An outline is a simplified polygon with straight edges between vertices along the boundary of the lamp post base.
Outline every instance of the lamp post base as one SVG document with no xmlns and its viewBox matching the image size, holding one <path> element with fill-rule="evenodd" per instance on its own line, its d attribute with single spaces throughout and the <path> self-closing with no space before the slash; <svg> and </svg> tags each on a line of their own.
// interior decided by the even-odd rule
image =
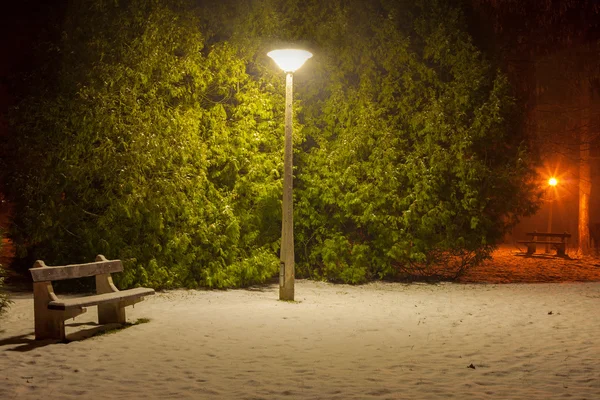
<svg viewBox="0 0 600 400">
<path fill-rule="evenodd" d="M 294 279 L 288 279 L 286 283 L 286 277 L 285 264 L 283 261 L 280 263 L 279 288 L 279 300 L 286 301 L 294 301 Z"/>
<path fill-rule="evenodd" d="M 293 284 L 289 284 L 284 287 L 280 287 L 279 296 L 279 300 L 284 301 L 294 301 L 294 286 Z"/>
</svg>

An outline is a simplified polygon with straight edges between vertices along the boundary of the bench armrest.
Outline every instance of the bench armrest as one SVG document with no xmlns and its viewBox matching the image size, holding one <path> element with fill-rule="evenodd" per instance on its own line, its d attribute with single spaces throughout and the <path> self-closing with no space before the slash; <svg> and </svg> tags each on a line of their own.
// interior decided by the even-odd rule
<svg viewBox="0 0 600 400">
<path fill-rule="evenodd" d="M 110 272 L 105 274 L 100 274 L 95 276 L 96 288 L 96 293 L 99 294 L 118 292 L 120 290 L 114 285 Z M 103 255 L 99 255 L 96 257 L 96 261 L 108 261 Z"/>
</svg>

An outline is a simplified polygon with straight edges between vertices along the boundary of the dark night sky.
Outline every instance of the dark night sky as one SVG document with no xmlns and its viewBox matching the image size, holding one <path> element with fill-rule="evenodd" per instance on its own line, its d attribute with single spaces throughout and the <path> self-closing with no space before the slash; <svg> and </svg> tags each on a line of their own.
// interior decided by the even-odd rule
<svg viewBox="0 0 600 400">
<path fill-rule="evenodd" d="M 25 0 L 21 1 L 12 1 L 3 7 L 0 25 L 0 79 L 0 114 L 2 118 L 0 128 L 0 137 L 7 134 L 6 128 L 5 113 L 11 102 L 11 88 L 15 86 L 18 73 L 25 71 L 35 66 L 33 47 L 38 39 L 44 35 L 52 25 L 52 21 L 56 19 L 57 14 L 61 13 L 64 8 L 65 1 L 52 1 L 49 6 L 46 2 L 39 0 Z"/>
</svg>

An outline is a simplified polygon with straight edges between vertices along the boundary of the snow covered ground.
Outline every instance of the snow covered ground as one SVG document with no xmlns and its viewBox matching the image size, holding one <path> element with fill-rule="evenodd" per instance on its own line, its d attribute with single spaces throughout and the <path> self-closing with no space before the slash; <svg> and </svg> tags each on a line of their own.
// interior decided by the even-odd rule
<svg viewBox="0 0 600 400">
<path fill-rule="evenodd" d="M 251 290 L 203 291 L 179 290 L 159 293 L 127 310 L 130 321 L 148 317 L 151 321 L 112 333 L 89 337 L 105 328 L 95 325 L 96 307 L 68 323 L 69 344 L 33 340 L 33 303 L 31 293 L 13 294 L 14 305 L 0 323 L 0 399 L 308 399 L 600 399 L 600 283 L 484 284 L 422 284 L 376 283 L 360 286 L 337 285 L 301 280 L 296 283 L 296 303 L 278 302 L 276 285 Z"/>
</svg>

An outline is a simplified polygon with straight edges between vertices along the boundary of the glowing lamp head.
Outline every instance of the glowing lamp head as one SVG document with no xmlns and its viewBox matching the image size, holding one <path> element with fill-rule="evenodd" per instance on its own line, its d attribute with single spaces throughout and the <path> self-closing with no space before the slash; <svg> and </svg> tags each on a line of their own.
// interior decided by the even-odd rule
<svg viewBox="0 0 600 400">
<path fill-rule="evenodd" d="M 557 185 L 558 181 L 556 178 L 552 177 L 548 180 L 548 184 L 553 187 Z"/>
<path fill-rule="evenodd" d="M 279 50 L 274 50 L 268 53 L 267 55 L 274 60 L 281 69 L 286 72 L 294 72 L 302 66 L 308 59 L 312 57 L 312 54 L 308 51 L 296 49 L 283 49 Z"/>
</svg>

